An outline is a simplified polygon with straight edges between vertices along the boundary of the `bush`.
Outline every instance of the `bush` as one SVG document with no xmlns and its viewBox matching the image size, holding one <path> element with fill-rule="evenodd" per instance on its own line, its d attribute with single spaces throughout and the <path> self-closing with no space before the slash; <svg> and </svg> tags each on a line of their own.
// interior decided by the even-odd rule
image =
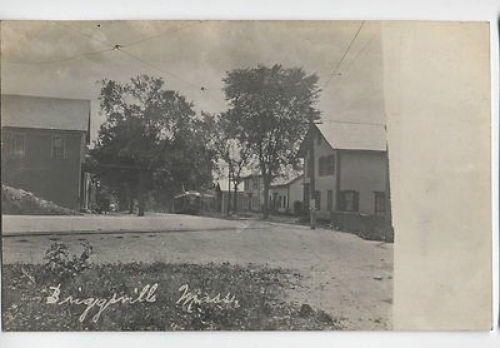
<svg viewBox="0 0 500 348">
<path fill-rule="evenodd" d="M 373 215 L 365 215 L 357 213 L 345 212 L 333 212 L 330 214 L 331 224 L 335 229 L 355 234 L 361 238 L 369 240 L 382 241 L 389 243 L 393 243 L 394 239 L 394 232 L 392 228 L 388 227 L 385 217 Z"/>
<path fill-rule="evenodd" d="M 53 276 L 63 282 L 75 277 L 90 267 L 89 259 L 93 252 L 93 247 L 88 243 L 82 243 L 83 249 L 82 253 L 78 256 L 69 254 L 68 247 L 63 243 L 57 242 L 51 245 L 49 249 L 45 252 L 44 259 L 45 260 L 44 267 L 45 273 Z"/>
</svg>

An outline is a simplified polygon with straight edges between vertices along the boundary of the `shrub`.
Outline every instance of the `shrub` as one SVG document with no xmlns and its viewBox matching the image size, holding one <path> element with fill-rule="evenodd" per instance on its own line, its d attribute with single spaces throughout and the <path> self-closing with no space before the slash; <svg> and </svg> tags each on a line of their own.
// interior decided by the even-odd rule
<svg viewBox="0 0 500 348">
<path fill-rule="evenodd" d="M 65 281 L 74 278 L 79 274 L 90 267 L 89 259 L 93 252 L 93 247 L 88 242 L 82 243 L 83 249 L 82 253 L 78 256 L 70 254 L 68 248 L 64 243 L 56 242 L 51 245 L 45 253 L 44 258 L 45 261 L 44 266 L 45 273 L 56 277 L 61 281 Z"/>
</svg>

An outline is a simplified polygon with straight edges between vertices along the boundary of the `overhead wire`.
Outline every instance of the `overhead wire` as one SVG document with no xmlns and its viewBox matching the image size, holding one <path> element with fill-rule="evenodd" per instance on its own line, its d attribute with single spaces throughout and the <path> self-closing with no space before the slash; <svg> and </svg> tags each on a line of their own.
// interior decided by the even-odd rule
<svg viewBox="0 0 500 348">
<path fill-rule="evenodd" d="M 129 52 L 122 49 L 121 45 L 116 45 L 114 49 L 148 66 L 156 70 L 171 76 L 186 83 L 190 85 L 198 88 L 198 86 L 185 79 L 184 79 L 179 76 L 168 71 L 162 69 L 135 55 Z M 203 86 L 200 90 L 204 90 Z"/>
<path fill-rule="evenodd" d="M 112 45 L 109 41 L 105 41 L 89 35 L 82 32 L 77 29 L 59 22 L 54 21 L 56 24 L 86 37 L 91 40 L 96 41 L 109 47 L 107 49 L 78 54 L 73 56 L 57 59 L 41 61 L 4 61 L 5 63 L 20 64 L 46 64 L 71 60 L 86 56 L 91 56 L 113 51 L 118 51 L 143 64 L 151 68 L 175 78 L 187 84 L 196 88 L 196 90 L 207 91 L 218 91 L 222 88 L 210 89 L 205 87 L 201 87 L 177 75 L 163 69 L 123 49 L 124 48 L 142 43 L 168 34 L 174 32 L 202 23 L 201 21 L 163 32 L 163 33 L 132 42 L 122 45 L 118 44 Z M 336 74 L 338 70 L 350 51 L 355 41 L 362 29 L 365 22 L 363 20 L 358 29 L 346 49 L 343 55 L 329 76 L 329 78 L 324 87 L 328 86 L 332 79 Z M 326 120 L 322 122 L 325 123 L 361 124 L 379 126 L 384 126 L 383 124 L 371 123 L 346 122 L 342 121 Z M 351 67 L 365 49 L 366 49 L 373 39 L 373 36 L 358 52 L 350 64 Z"/>
<path fill-rule="evenodd" d="M 330 123 L 339 124 L 343 124 L 362 125 L 381 126 L 385 126 L 385 124 L 378 123 L 360 122 L 347 121 L 331 120 L 321 120 L 322 124 L 332 124 Z"/>
<path fill-rule="evenodd" d="M 331 80 L 336 74 L 340 66 L 352 47 L 354 42 L 358 36 L 363 26 L 364 22 L 363 21 L 352 39 L 349 44 L 343 56 L 339 62 L 334 70 L 325 86 L 326 87 Z M 346 71 L 349 72 L 354 65 L 357 60 L 373 41 L 376 35 L 372 35 L 349 63 L 349 65 Z M 329 123 L 345 124 L 364 125 L 381 126 L 385 127 L 386 125 L 382 123 L 356 122 L 347 121 L 329 120 L 325 120 L 321 122 L 328 124 Z M 357 101 L 358 102 L 364 101 L 370 98 L 376 94 L 380 92 L 377 90 Z M 341 86 L 337 86 L 337 87 L 332 94 L 334 94 L 340 90 Z M 343 74 L 345 77 L 345 73 Z M 346 110 L 350 108 L 346 108 Z"/>
<path fill-rule="evenodd" d="M 324 86 L 325 89 L 329 84 L 332 79 L 336 74 L 338 69 L 349 52 L 354 42 L 358 36 L 365 23 L 364 19 L 359 27 L 357 31 L 351 40 L 348 46 L 343 55 L 333 70 Z"/>
<path fill-rule="evenodd" d="M 4 63 L 33 65 L 42 64 L 47 64 L 67 61 L 86 56 L 90 56 L 112 51 L 118 51 L 149 67 L 182 81 L 189 85 L 194 87 L 198 90 L 205 92 L 209 90 L 208 88 L 193 83 L 173 73 L 159 67 L 123 49 L 123 48 L 139 44 L 168 34 L 174 32 L 202 23 L 202 21 L 198 21 L 181 27 L 169 30 L 157 35 L 152 36 L 139 40 L 128 43 L 124 45 L 111 43 L 87 34 L 73 27 L 60 22 L 54 21 L 53 23 L 64 28 L 72 31 L 91 40 L 101 43 L 109 47 L 108 49 L 101 50 L 78 54 L 76 55 L 62 58 L 39 61 L 4 61 Z"/>
<path fill-rule="evenodd" d="M 75 59 L 86 56 L 91 56 L 101 54 L 105 52 L 110 52 L 114 49 L 113 48 L 109 48 L 107 49 L 83 53 L 72 56 L 56 59 L 47 60 L 35 61 L 16 61 L 2 60 L 2 63 L 15 64 L 32 65 L 47 64 L 67 61 Z"/>
<path fill-rule="evenodd" d="M 351 72 L 352 68 L 355 64 L 357 60 L 361 55 L 373 41 L 376 35 L 372 35 L 366 42 L 364 46 L 359 50 L 354 58 L 349 62 L 349 66 L 345 70 L 340 72 L 339 74 L 341 74 L 344 78 L 345 76 L 349 77 L 348 73 Z M 343 86 L 339 83 L 337 87 L 332 93 L 331 91 L 331 95 L 335 95 L 342 87 Z"/>
</svg>

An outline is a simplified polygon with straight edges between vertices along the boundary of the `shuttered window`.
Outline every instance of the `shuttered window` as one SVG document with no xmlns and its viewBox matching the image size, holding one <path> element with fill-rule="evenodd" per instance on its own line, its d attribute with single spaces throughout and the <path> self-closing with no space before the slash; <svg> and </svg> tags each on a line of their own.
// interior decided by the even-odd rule
<svg viewBox="0 0 500 348">
<path fill-rule="evenodd" d="M 344 211 L 348 211 L 355 212 L 359 211 L 359 192 L 351 190 L 341 191 L 341 209 Z"/>
</svg>

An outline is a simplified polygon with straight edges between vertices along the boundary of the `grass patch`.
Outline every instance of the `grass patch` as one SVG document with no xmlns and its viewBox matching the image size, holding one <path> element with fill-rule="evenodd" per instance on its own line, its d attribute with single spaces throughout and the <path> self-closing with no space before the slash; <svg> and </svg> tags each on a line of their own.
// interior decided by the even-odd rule
<svg viewBox="0 0 500 348">
<path fill-rule="evenodd" d="M 17 264 L 4 265 L 3 283 L 3 329 L 9 331 L 76 331 L 95 330 L 99 331 L 202 330 L 332 330 L 343 329 L 338 319 L 333 319 L 327 314 L 306 304 L 293 304 L 286 301 L 286 290 L 296 287 L 302 276 L 292 270 L 263 268 L 252 264 L 247 267 L 234 266 L 227 263 L 202 265 L 157 263 L 153 264 L 131 263 L 98 265 L 92 264 L 90 268 L 63 282 L 41 265 Z M 88 304 L 49 304 L 46 299 L 54 292 L 49 288 L 60 284 L 59 303 L 69 296 L 78 299 L 98 298 L 104 300 L 112 298 L 113 294 L 137 299 L 143 288 L 150 289 L 156 283 L 157 287 L 148 301 L 130 303 L 114 303 L 104 310 L 97 320 L 93 320 L 99 309 L 97 305 L 89 309 L 86 316 L 80 320 Z M 185 292 L 178 290 L 184 285 L 188 285 L 190 293 L 199 299 L 216 298 L 228 300 L 220 303 L 198 303 L 191 301 L 191 308 L 183 301 L 177 302 Z"/>
</svg>

